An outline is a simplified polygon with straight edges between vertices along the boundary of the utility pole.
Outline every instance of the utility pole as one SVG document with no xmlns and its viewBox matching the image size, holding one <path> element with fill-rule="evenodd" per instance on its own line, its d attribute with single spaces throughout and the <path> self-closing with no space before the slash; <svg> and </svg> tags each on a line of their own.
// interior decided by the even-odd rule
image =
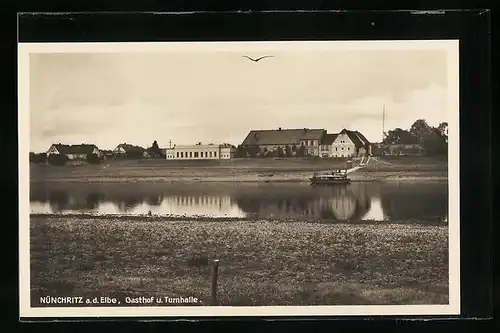
<svg viewBox="0 0 500 333">
<path fill-rule="evenodd" d="M 384 143 L 385 135 L 385 102 L 383 105 L 383 109 L 382 126 L 382 143 L 381 141 L 382 145 Z"/>
<path fill-rule="evenodd" d="M 172 148 L 172 142 L 173 141 L 169 140 L 169 148 Z"/>
</svg>

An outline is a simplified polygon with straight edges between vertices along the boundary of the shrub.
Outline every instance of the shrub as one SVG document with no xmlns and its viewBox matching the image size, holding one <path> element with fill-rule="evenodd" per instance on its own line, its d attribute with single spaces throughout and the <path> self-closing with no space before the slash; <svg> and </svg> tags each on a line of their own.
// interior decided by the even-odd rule
<svg viewBox="0 0 500 333">
<path fill-rule="evenodd" d="M 92 164 L 99 164 L 100 162 L 100 160 L 97 154 L 88 154 L 86 158 L 87 163 Z"/>
<path fill-rule="evenodd" d="M 44 163 L 47 161 L 47 157 L 45 153 L 41 153 L 37 154 L 34 153 L 30 153 L 30 162 L 33 163 Z"/>
<path fill-rule="evenodd" d="M 65 165 L 69 160 L 69 159 L 66 155 L 60 154 L 51 154 L 47 159 L 48 163 L 52 165 Z"/>
</svg>

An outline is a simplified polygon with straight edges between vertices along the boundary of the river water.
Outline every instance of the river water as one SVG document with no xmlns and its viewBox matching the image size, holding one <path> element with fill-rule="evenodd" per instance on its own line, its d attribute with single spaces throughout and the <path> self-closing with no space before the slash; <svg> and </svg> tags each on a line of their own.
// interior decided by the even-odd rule
<svg viewBox="0 0 500 333">
<path fill-rule="evenodd" d="M 448 182 L 418 182 L 354 182 L 350 185 L 313 187 L 307 184 L 293 183 L 232 183 L 162 184 L 58 184 L 36 183 L 31 185 L 30 194 L 30 206 L 32 214 L 75 213 L 99 214 L 140 215 L 148 214 L 178 216 L 241 217 L 306 219 L 317 218 L 336 220 L 381 220 L 426 219 L 447 220 L 448 212 Z"/>
</svg>

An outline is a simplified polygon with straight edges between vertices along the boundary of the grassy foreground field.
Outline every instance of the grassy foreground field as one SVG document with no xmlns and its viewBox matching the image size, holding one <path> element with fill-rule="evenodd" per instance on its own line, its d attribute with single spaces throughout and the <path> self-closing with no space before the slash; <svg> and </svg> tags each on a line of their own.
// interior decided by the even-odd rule
<svg viewBox="0 0 500 333">
<path fill-rule="evenodd" d="M 32 305 L 37 306 L 42 296 L 107 296 L 119 298 L 123 304 L 126 296 L 135 297 L 195 297 L 203 301 L 198 305 L 207 305 L 210 298 L 210 261 L 220 259 L 218 294 L 219 305 L 332 305 L 377 304 L 448 304 L 448 226 L 433 226 L 378 223 L 358 224 L 325 224 L 302 222 L 181 220 L 175 221 L 141 218 L 83 218 L 48 216 L 32 216 L 30 224 Z"/>
<path fill-rule="evenodd" d="M 151 181 L 155 182 L 174 181 L 213 181 L 217 182 L 230 181 L 244 182 L 249 181 L 307 181 L 314 171 L 327 171 L 345 166 L 345 162 L 334 159 L 304 158 L 289 158 L 273 159 L 255 158 L 253 159 L 214 160 L 186 161 L 152 160 L 105 161 L 98 165 L 84 165 L 53 166 L 32 164 L 30 170 L 30 180 L 34 182 L 47 181 L 82 182 L 110 182 Z M 366 167 L 350 175 L 353 180 L 363 180 L 401 178 L 433 178 L 446 179 L 448 167 L 446 158 L 416 157 L 373 158 Z"/>
</svg>

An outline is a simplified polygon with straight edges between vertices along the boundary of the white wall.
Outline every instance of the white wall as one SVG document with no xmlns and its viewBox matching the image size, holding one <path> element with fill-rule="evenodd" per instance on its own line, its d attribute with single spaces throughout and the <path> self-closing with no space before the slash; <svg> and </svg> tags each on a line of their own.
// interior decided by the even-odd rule
<svg viewBox="0 0 500 333">
<path fill-rule="evenodd" d="M 332 145 L 332 157 L 347 157 L 352 156 L 356 154 L 356 149 L 354 144 L 351 140 L 347 134 L 339 134 L 336 138 Z"/>
<path fill-rule="evenodd" d="M 173 148 L 168 148 L 166 151 L 166 160 L 208 160 L 229 159 L 234 157 L 235 148 L 225 147 L 219 147 L 219 145 L 184 145 L 180 146 L 177 146 Z"/>
</svg>

